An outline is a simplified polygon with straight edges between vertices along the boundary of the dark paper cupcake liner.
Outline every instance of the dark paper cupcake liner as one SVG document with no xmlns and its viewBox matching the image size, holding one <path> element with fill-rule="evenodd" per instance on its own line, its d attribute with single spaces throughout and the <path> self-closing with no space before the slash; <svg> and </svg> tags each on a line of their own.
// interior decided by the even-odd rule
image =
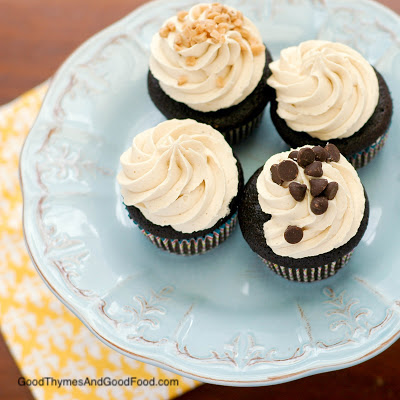
<svg viewBox="0 0 400 400">
<path fill-rule="evenodd" d="M 337 260 L 323 266 L 315 267 L 301 268 L 285 267 L 271 262 L 260 257 L 265 264 L 274 272 L 284 278 L 291 281 L 304 282 L 311 282 L 320 281 L 328 278 L 334 275 L 342 268 L 348 263 L 354 251 L 353 249 L 351 252 L 343 256 Z"/>
<path fill-rule="evenodd" d="M 235 213 L 229 220 L 217 229 L 210 233 L 202 237 L 181 240 L 164 238 L 154 235 L 142 228 L 135 222 L 141 231 L 154 245 L 163 250 L 174 254 L 185 255 L 193 255 L 202 254 L 218 246 L 226 240 L 230 236 L 237 224 L 237 213 Z"/>
<path fill-rule="evenodd" d="M 370 161 L 374 159 L 375 157 L 385 144 L 388 137 L 388 131 L 381 136 L 371 145 L 366 148 L 360 152 L 351 155 L 346 157 L 351 164 L 352 164 L 354 168 L 358 169 L 367 165 Z"/>
<path fill-rule="evenodd" d="M 236 128 L 231 129 L 227 131 L 220 132 L 224 135 L 225 139 L 230 145 L 234 145 L 238 144 L 244 140 L 260 125 L 264 113 L 264 109 L 259 115 L 252 120 L 246 124 Z"/>
</svg>

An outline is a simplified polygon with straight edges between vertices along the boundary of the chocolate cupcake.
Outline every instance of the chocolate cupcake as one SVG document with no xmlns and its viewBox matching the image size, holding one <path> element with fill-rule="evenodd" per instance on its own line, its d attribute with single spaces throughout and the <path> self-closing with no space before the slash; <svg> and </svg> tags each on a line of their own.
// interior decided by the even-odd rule
<svg viewBox="0 0 400 400">
<path fill-rule="evenodd" d="M 235 227 L 237 219 L 238 200 L 243 190 L 243 173 L 240 163 L 234 156 L 231 148 L 220 133 L 210 126 L 191 120 L 170 120 L 139 134 L 134 138 L 132 147 L 123 153 L 120 160 L 122 169 L 117 178 L 126 208 L 132 221 L 138 225 L 142 233 L 158 247 L 172 253 L 190 255 L 203 253 L 219 245 L 229 237 Z"/>
<path fill-rule="evenodd" d="M 257 253 L 271 270 L 289 280 L 307 282 L 325 279 L 335 274 L 347 263 L 366 230 L 369 216 L 369 204 L 368 199 L 357 173 L 350 163 L 343 157 L 335 146 L 331 144 L 325 148 L 306 146 L 293 151 L 284 152 L 273 156 L 251 177 L 245 188 L 243 197 L 239 209 L 239 221 L 243 236 L 253 251 Z"/>
<path fill-rule="evenodd" d="M 270 64 L 272 75 L 268 80 L 269 85 L 276 90 L 276 100 L 271 101 L 271 117 L 278 132 L 285 142 L 293 148 L 299 147 L 306 144 L 324 146 L 328 143 L 334 143 L 355 168 L 360 168 L 372 160 L 383 146 L 386 140 L 392 116 L 392 100 L 385 80 L 358 52 L 343 44 L 317 40 L 311 40 L 283 50 L 279 60 Z"/>
<path fill-rule="evenodd" d="M 237 144 L 246 137 L 258 126 L 267 103 L 272 99 L 273 91 L 266 82 L 271 73 L 268 66 L 272 59 L 270 53 L 263 44 L 261 36 L 255 25 L 240 12 L 231 7 L 215 3 L 195 5 L 188 12 L 182 11 L 165 22 L 158 33 L 153 36 L 151 46 L 150 69 L 148 75 L 148 89 L 152 101 L 167 118 L 192 119 L 212 126 L 223 134 L 229 144 Z"/>
</svg>

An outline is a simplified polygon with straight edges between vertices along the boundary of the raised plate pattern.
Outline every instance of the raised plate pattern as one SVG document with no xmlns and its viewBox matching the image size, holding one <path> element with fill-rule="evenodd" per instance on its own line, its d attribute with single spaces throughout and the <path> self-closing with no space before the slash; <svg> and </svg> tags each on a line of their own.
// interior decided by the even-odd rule
<svg viewBox="0 0 400 400">
<path fill-rule="evenodd" d="M 125 354 L 204 381 L 235 385 L 263 385 L 280 382 L 357 363 L 383 350 L 400 335 L 400 297 L 395 289 L 399 282 L 390 257 L 384 260 L 375 259 L 383 273 L 379 274 L 371 263 L 371 245 L 382 244 L 388 234 L 380 228 L 388 220 L 373 220 L 371 229 L 347 269 L 325 283 L 310 284 L 308 291 L 304 285 L 287 282 L 271 273 L 246 246 L 239 233 L 210 254 L 186 259 L 164 254 L 144 241 L 126 216 L 115 182 L 119 155 L 129 144 L 134 134 L 163 120 L 152 105 L 146 93 L 145 80 L 150 38 L 166 17 L 197 2 L 188 0 L 174 0 L 147 4 L 89 40 L 64 63 L 54 78 L 39 116 L 22 151 L 20 170 L 24 199 L 24 227 L 28 248 L 38 271 L 52 290 L 104 342 Z M 391 87 L 394 100 L 399 100 L 400 63 L 399 18 L 371 1 L 311 0 L 231 0 L 230 4 L 244 11 L 260 28 L 266 42 L 276 58 L 281 48 L 313 37 L 346 42 L 360 51 L 381 70 Z M 285 148 L 274 133 L 267 112 L 257 134 L 237 150 L 247 177 L 270 155 Z M 373 178 L 394 158 L 388 145 L 386 160 L 375 160 L 375 172 L 368 168 L 361 172 L 366 188 L 374 191 L 371 196 L 372 216 L 383 214 L 377 210 L 392 210 L 379 196 L 380 188 Z M 396 115 L 392 125 L 393 132 L 399 123 Z M 399 144 L 399 139 L 389 137 L 393 144 Z M 261 137 L 261 132 L 269 132 L 268 137 Z"/>
</svg>

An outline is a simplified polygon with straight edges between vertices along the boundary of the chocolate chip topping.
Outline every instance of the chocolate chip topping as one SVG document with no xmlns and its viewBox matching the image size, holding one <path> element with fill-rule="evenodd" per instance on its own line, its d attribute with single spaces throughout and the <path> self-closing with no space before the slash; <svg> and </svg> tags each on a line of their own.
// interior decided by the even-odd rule
<svg viewBox="0 0 400 400">
<path fill-rule="evenodd" d="M 297 159 L 298 164 L 304 168 L 315 161 L 315 155 L 312 149 L 307 147 L 299 150 L 298 154 Z"/>
<path fill-rule="evenodd" d="M 295 200 L 299 202 L 303 201 L 304 198 L 306 194 L 307 188 L 308 187 L 304 184 L 301 184 L 297 182 L 291 182 L 289 185 L 289 191 L 292 196 Z"/>
<path fill-rule="evenodd" d="M 328 161 L 339 162 L 340 158 L 340 152 L 338 148 L 333 144 L 330 143 L 325 146 L 325 149 L 328 153 Z"/>
<path fill-rule="evenodd" d="M 288 157 L 289 158 L 295 161 L 297 161 L 298 153 L 299 152 L 295 150 L 291 152 Z"/>
<path fill-rule="evenodd" d="M 305 174 L 310 176 L 317 177 L 321 177 L 323 174 L 322 162 L 320 161 L 314 161 L 314 162 L 308 165 L 305 169 Z"/>
<path fill-rule="evenodd" d="M 310 182 L 310 191 L 312 196 L 315 197 L 319 196 L 325 189 L 327 187 L 328 183 L 327 179 L 311 179 Z"/>
<path fill-rule="evenodd" d="M 328 184 L 323 193 L 324 196 L 327 197 L 328 200 L 333 200 L 338 192 L 339 186 L 337 182 L 331 181 L 333 182 L 328 183 Z"/>
<path fill-rule="evenodd" d="M 328 207 L 328 200 L 326 197 L 322 196 L 320 197 L 315 197 L 311 202 L 311 211 L 316 215 L 321 215 L 325 213 L 327 211 Z"/>
<path fill-rule="evenodd" d="M 328 153 L 323 147 L 319 146 L 316 146 L 312 148 L 312 149 L 315 154 L 315 159 L 318 161 L 325 162 L 328 158 Z"/>
<path fill-rule="evenodd" d="M 273 182 L 279 185 L 281 185 L 283 182 L 284 181 L 280 178 L 278 170 L 278 164 L 273 164 L 270 169 L 271 173 L 271 177 Z"/>
<path fill-rule="evenodd" d="M 288 226 L 288 227 L 285 232 L 284 235 L 286 241 L 291 244 L 296 244 L 300 242 L 302 240 L 303 236 L 303 230 L 300 228 L 296 226 Z"/>
<path fill-rule="evenodd" d="M 278 166 L 278 172 L 281 179 L 285 181 L 291 181 L 293 180 L 297 177 L 298 173 L 298 167 L 296 163 L 290 160 L 283 160 Z"/>
</svg>

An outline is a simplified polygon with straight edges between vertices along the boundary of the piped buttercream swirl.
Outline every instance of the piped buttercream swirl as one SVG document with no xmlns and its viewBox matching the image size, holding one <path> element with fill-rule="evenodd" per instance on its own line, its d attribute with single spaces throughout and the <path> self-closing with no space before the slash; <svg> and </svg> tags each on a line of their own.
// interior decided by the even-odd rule
<svg viewBox="0 0 400 400">
<path fill-rule="evenodd" d="M 117 178 L 125 204 L 137 207 L 148 220 L 160 226 L 170 226 L 177 231 L 188 233 L 204 230 L 212 227 L 222 218 L 228 215 L 230 202 L 238 193 L 238 169 L 232 150 L 219 132 L 207 125 L 191 120 L 170 120 L 139 134 L 134 138 L 132 146 L 122 154 L 120 161 L 122 169 Z"/>
<path fill-rule="evenodd" d="M 280 59 L 270 64 L 272 75 L 268 80 L 268 84 L 276 89 L 278 106 L 277 113 L 287 124 L 292 129 L 299 132 L 306 132 L 311 136 L 325 141 L 350 137 L 362 128 L 372 115 L 378 103 L 379 97 L 379 87 L 377 77 L 373 68 L 358 52 L 343 44 L 317 40 L 302 42 L 299 46 L 286 48 L 281 52 Z"/>
<path fill-rule="evenodd" d="M 320 179 L 326 179 L 330 182 L 338 182 L 339 188 L 334 199 L 329 201 L 328 211 L 321 215 L 315 215 L 311 210 L 310 206 L 312 198 L 310 191 L 310 181 L 312 177 L 305 174 L 304 169 L 300 167 L 295 181 L 308 187 L 304 200 L 300 202 L 296 201 L 289 192 L 289 181 L 279 185 L 272 181 L 270 169 L 272 165 L 288 159 L 289 151 L 272 156 L 266 163 L 257 181 L 257 187 L 259 203 L 264 212 L 271 215 L 271 219 L 264 224 L 264 233 L 267 245 L 278 255 L 296 258 L 301 258 L 323 254 L 341 246 L 349 241 L 357 232 L 364 214 L 365 204 L 364 190 L 360 180 L 355 170 L 349 162 L 341 155 L 339 162 L 323 163 L 323 175 Z M 289 244 L 283 236 L 288 226 L 296 226 L 303 229 L 303 239 L 299 243 Z"/>
<path fill-rule="evenodd" d="M 252 22 L 234 9 L 227 6 L 207 4 L 200 4 L 191 8 L 189 12 L 168 19 L 161 30 L 153 36 L 151 46 L 150 69 L 154 77 L 158 80 L 163 91 L 174 100 L 185 104 L 191 108 L 203 112 L 211 112 L 237 105 L 253 92 L 261 79 L 266 62 L 265 51 L 260 33 Z"/>
</svg>

